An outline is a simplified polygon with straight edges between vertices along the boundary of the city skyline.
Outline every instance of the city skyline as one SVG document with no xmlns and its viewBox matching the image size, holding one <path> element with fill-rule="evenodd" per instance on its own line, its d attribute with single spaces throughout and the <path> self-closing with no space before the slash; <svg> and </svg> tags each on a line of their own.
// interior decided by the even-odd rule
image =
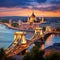
<svg viewBox="0 0 60 60">
<path fill-rule="evenodd" d="M 32 12 L 34 11 L 34 12 L 36 16 L 49 17 L 60 17 L 60 1 L 58 0 L 20 0 L 22 1 L 18 0 L 0 0 L 0 16 L 31 16 Z"/>
</svg>

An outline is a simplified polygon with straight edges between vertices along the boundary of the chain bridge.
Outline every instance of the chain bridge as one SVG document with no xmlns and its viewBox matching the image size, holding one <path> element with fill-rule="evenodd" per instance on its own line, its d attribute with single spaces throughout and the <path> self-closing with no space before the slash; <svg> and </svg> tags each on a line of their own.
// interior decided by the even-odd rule
<svg viewBox="0 0 60 60">
<path fill-rule="evenodd" d="M 16 55 L 24 50 L 29 48 L 29 46 L 42 37 L 45 37 L 43 36 L 49 33 L 53 33 L 51 32 L 53 31 L 43 33 L 42 28 L 37 28 L 36 30 L 35 28 L 35 32 L 34 36 L 31 36 L 33 37 L 29 40 L 26 40 L 25 36 L 26 32 L 15 32 L 14 35 L 14 41 L 5 51 L 7 55 L 8 53 L 8 56 L 12 56 Z M 58 33 L 60 32 L 52 32 L 54 33 Z M 20 42 L 22 43 L 19 43 Z"/>
</svg>

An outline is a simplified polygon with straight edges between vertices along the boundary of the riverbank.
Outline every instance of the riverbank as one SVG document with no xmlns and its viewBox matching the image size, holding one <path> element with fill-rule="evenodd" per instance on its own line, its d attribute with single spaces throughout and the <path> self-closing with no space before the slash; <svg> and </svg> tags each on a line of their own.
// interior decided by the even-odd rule
<svg viewBox="0 0 60 60">
<path fill-rule="evenodd" d="M 6 26 L 10 29 L 18 30 L 21 31 L 30 32 L 34 32 L 34 31 L 22 29 L 15 27 L 14 27 L 7 23 L 4 23 L 0 22 L 0 24 L 2 24 Z"/>
</svg>

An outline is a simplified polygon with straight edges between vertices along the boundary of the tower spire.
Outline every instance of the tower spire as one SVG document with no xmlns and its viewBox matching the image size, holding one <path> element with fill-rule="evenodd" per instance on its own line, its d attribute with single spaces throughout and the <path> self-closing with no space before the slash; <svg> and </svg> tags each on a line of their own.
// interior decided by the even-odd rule
<svg viewBox="0 0 60 60">
<path fill-rule="evenodd" d="M 34 11 L 33 9 L 32 14 L 31 16 L 35 17 Z"/>
</svg>

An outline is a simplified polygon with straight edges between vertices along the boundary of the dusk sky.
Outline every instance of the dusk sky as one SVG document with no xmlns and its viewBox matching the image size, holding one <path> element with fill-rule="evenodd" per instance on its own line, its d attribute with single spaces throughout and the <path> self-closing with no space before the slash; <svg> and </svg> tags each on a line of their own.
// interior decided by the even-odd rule
<svg viewBox="0 0 60 60">
<path fill-rule="evenodd" d="M 33 10 L 36 16 L 40 16 L 45 17 L 43 16 L 48 17 L 60 17 L 60 0 L 0 0 L 0 16 L 30 16 L 32 14 Z"/>
</svg>

